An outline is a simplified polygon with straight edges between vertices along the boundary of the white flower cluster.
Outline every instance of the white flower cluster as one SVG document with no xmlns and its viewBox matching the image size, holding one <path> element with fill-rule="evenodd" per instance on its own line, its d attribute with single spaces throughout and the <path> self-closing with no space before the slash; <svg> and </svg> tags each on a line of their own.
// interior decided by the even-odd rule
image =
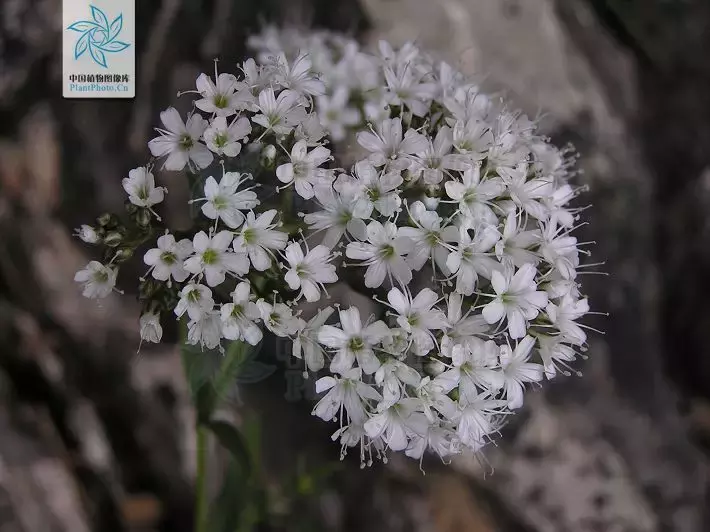
<svg viewBox="0 0 710 532">
<path fill-rule="evenodd" d="M 381 42 L 378 56 L 365 55 L 353 41 L 325 33 L 305 35 L 269 30 L 251 43 L 259 48 L 258 61 L 245 61 L 239 77 L 229 74 L 198 77 L 196 109 L 185 122 L 174 108 L 160 114 L 164 127 L 148 146 L 168 170 L 208 168 L 216 156 L 225 165 L 256 149 L 270 161 L 282 195 L 291 187 L 314 207 L 301 216 L 304 232 L 279 223 L 277 209 L 261 210 L 252 175 L 224 170 L 221 178 L 207 177 L 198 201 L 209 228 L 181 240 L 166 232 L 143 257 L 152 278 L 175 290 L 174 314 L 188 318 L 188 342 L 214 349 L 223 338 L 258 344 L 264 329 L 293 341 L 293 352 L 311 372 L 327 372 L 316 381 L 317 392 L 325 393 L 312 412 L 324 420 L 339 423 L 332 439 L 340 441 L 342 452 L 357 446 L 363 463 L 397 450 L 419 460 L 427 449 L 443 457 L 485 446 L 511 412 L 523 404 L 525 385 L 566 372 L 587 343 L 584 327 L 576 322 L 590 310 L 577 282 L 580 255 L 586 255 L 572 234 L 579 212 L 568 205 L 578 192 L 567 183 L 573 158 L 535 133 L 536 124 L 483 94 L 450 66 L 426 56 L 410 43 L 397 51 Z M 325 285 L 336 282 L 343 268 L 356 269 L 374 298 L 387 309 L 381 319 L 362 317 L 358 308 L 324 307 L 308 321 L 301 317 L 300 301 L 324 302 Z M 148 167 L 133 170 L 123 184 L 132 204 L 151 211 L 164 196 Z M 76 275 L 89 298 L 110 294 L 116 279 L 115 267 L 94 262 Z M 326 138 L 342 139 L 351 130 L 364 154 L 349 171 L 333 167 Z M 161 340 L 159 312 L 151 310 L 141 317 L 141 337 L 148 342 Z M 78 235 L 90 243 L 98 239 L 92 227 L 83 226 Z M 308 245 L 317 234 L 321 244 Z"/>
</svg>

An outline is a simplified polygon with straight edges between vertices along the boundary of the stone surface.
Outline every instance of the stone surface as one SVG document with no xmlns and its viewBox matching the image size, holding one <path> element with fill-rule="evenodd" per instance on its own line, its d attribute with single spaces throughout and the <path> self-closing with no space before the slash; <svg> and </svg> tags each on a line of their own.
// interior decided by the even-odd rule
<svg viewBox="0 0 710 532">
<path fill-rule="evenodd" d="M 706 301 L 709 258 L 710 166 L 710 63 L 700 51 L 709 50 L 710 5 L 700 0 L 440 0 L 362 0 L 370 25 L 367 42 L 413 40 L 478 77 L 487 91 L 502 93 L 532 116 L 541 114 L 541 126 L 558 143 L 573 142 L 581 154 L 582 181 L 591 188 L 584 201 L 593 204 L 583 238 L 597 241 L 593 260 L 606 260 L 607 277 L 585 278 L 595 309 L 612 313 L 589 324 L 607 332 L 594 337 L 582 378 L 561 379 L 532 396 L 526 409 L 511 421 L 497 447 L 490 446 L 486 462 L 459 460 L 451 468 L 427 459 L 424 476 L 413 462 L 397 457 L 387 465 L 360 472 L 356 455 L 338 466 L 322 493 L 297 503 L 296 513 L 317 516 L 330 530 L 347 531 L 654 531 L 704 532 L 707 461 L 694 444 L 679 407 L 680 400 L 710 393 L 705 337 L 710 317 Z M 59 99 L 57 50 L 60 0 L 6 0 L 0 4 L 0 337 L 3 347 L 0 371 L 0 528 L 28 532 L 52 530 L 125 532 L 136 522 L 168 532 L 190 530 L 193 416 L 175 352 L 147 350 L 134 359 L 136 307 L 130 298 L 109 298 L 100 309 L 79 297 L 70 279 L 86 252 L 70 238 L 71 228 L 102 211 L 121 207 L 120 177 L 147 156 L 145 144 L 158 111 L 219 52 L 225 62 L 241 56 L 244 36 L 257 26 L 257 15 L 354 31 L 368 25 L 355 2 L 323 0 L 256 3 L 179 1 L 139 2 L 141 85 L 135 102 L 67 102 Z M 338 448 L 329 441 L 329 427 L 309 416 L 315 394 L 278 343 L 269 351 L 286 369 L 258 386 L 242 386 L 238 410 L 280 423 L 263 423 L 264 467 L 277 488 L 304 456 L 311 464 L 337 464 Z M 332 297 L 369 306 L 372 302 L 343 288 Z M 699 426 L 707 426 L 707 415 L 693 414 Z M 17 457 L 34 457 L 18 467 Z M 671 374 L 683 388 L 674 390 Z"/>
</svg>

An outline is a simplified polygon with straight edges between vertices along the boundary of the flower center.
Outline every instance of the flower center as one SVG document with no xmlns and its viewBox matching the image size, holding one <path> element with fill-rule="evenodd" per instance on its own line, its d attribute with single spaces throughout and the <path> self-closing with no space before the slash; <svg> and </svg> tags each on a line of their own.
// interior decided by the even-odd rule
<svg viewBox="0 0 710 532">
<path fill-rule="evenodd" d="M 218 195 L 213 198 L 212 203 L 215 209 L 218 210 L 223 210 L 227 208 L 228 206 L 228 202 L 226 198 L 224 196 Z"/>
<path fill-rule="evenodd" d="M 380 257 L 384 259 L 389 259 L 393 257 L 394 257 L 395 253 L 394 247 L 393 246 L 389 244 L 384 244 L 380 249 Z"/>
<path fill-rule="evenodd" d="M 95 282 L 101 283 L 105 283 L 107 282 L 109 277 L 107 272 L 103 271 L 97 271 L 93 274 L 93 278 Z"/>
<path fill-rule="evenodd" d="M 176 257 L 174 253 L 166 251 L 161 254 L 160 259 L 164 264 L 171 265 L 175 263 L 176 261 Z"/>
<path fill-rule="evenodd" d="M 441 158 L 432 156 L 427 158 L 426 163 L 429 168 L 433 169 L 437 169 L 440 167 L 441 163 Z"/>
<path fill-rule="evenodd" d="M 230 315 L 235 318 L 241 317 L 241 316 L 243 312 L 243 306 L 240 304 L 235 304 Z"/>
<path fill-rule="evenodd" d="M 269 126 L 273 127 L 280 124 L 281 122 L 281 116 L 275 113 L 271 114 L 266 115 L 268 120 Z"/>
<path fill-rule="evenodd" d="M 341 211 L 338 216 L 338 225 L 342 225 L 344 226 L 348 224 L 353 218 L 352 213 L 348 211 Z"/>
<path fill-rule="evenodd" d="M 475 202 L 476 200 L 476 193 L 475 189 L 471 189 L 467 190 L 463 197 L 463 202 L 466 204 L 471 204 Z"/>
<path fill-rule="evenodd" d="M 189 302 L 196 303 L 200 300 L 201 296 L 201 295 L 199 291 L 200 290 L 194 289 L 187 293 L 187 298 Z"/>
<path fill-rule="evenodd" d="M 299 161 L 292 163 L 294 175 L 299 176 L 306 176 L 309 172 L 310 168 L 308 162 Z"/>
<path fill-rule="evenodd" d="M 255 243 L 256 239 L 256 233 L 254 229 L 252 228 L 247 228 L 242 231 L 242 236 L 244 240 L 245 244 L 251 244 Z"/>
<path fill-rule="evenodd" d="M 215 136 L 214 141 L 215 146 L 221 148 L 225 147 L 228 141 L 229 140 L 227 135 L 223 133 L 220 133 Z"/>
<path fill-rule="evenodd" d="M 349 341 L 348 343 L 348 347 L 351 351 L 355 352 L 359 351 L 363 349 L 365 345 L 363 340 L 359 337 L 352 337 Z"/>
<path fill-rule="evenodd" d="M 426 241 L 429 245 L 433 247 L 437 245 L 439 242 L 439 236 L 437 232 L 431 231 L 426 235 Z"/>
<path fill-rule="evenodd" d="M 202 260 L 204 264 L 208 265 L 212 265 L 217 263 L 219 259 L 219 254 L 215 249 L 209 248 L 203 252 L 202 256 Z"/>
<path fill-rule="evenodd" d="M 180 147 L 184 150 L 188 150 L 192 148 L 194 144 L 194 142 L 191 136 L 186 134 L 185 134 L 180 137 L 179 143 Z"/>
<path fill-rule="evenodd" d="M 381 196 L 381 192 L 376 188 L 368 188 L 366 191 L 368 198 L 373 202 L 378 200 Z"/>
<path fill-rule="evenodd" d="M 225 95 L 221 94 L 217 94 L 214 98 L 213 102 L 216 108 L 223 109 L 227 107 L 228 103 L 228 99 Z"/>
</svg>

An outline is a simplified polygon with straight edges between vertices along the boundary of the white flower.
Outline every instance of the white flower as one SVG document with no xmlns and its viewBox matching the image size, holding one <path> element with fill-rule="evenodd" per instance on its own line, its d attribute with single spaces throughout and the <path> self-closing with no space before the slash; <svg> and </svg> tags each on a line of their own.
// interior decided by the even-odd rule
<svg viewBox="0 0 710 532">
<path fill-rule="evenodd" d="M 176 242 L 174 236 L 167 233 L 157 239 L 157 248 L 150 249 L 145 253 L 144 258 L 145 264 L 151 267 L 151 273 L 154 278 L 161 281 L 168 281 L 171 276 L 177 282 L 183 282 L 190 275 L 184 268 L 184 260 L 193 253 L 192 241 L 185 239 Z"/>
<path fill-rule="evenodd" d="M 569 185 L 564 185 L 555 190 L 550 196 L 543 198 L 543 202 L 550 213 L 550 224 L 554 226 L 558 224 L 569 229 L 573 227 L 576 217 L 572 212 L 564 207 L 575 197 L 576 193 L 574 189 Z"/>
<path fill-rule="evenodd" d="M 115 287 L 118 270 L 110 266 L 106 266 L 97 261 L 90 261 L 84 269 L 77 272 L 74 278 L 76 282 L 83 283 L 83 296 L 89 298 L 103 298 L 108 296 Z"/>
<path fill-rule="evenodd" d="M 251 285 L 247 282 L 240 282 L 232 293 L 232 302 L 221 305 L 221 311 L 222 333 L 225 338 L 232 340 L 242 340 L 254 346 L 260 342 L 263 336 L 262 332 L 256 323 L 260 318 L 260 313 L 256 304 L 251 299 Z"/>
<path fill-rule="evenodd" d="M 324 355 L 323 350 L 317 340 L 317 334 L 320 329 L 330 317 L 335 310 L 331 307 L 326 307 L 325 309 L 321 309 L 307 322 L 301 320 L 298 334 L 293 341 L 293 345 L 292 354 L 295 358 L 304 359 L 308 370 L 312 372 L 317 372 L 324 367 Z"/>
<path fill-rule="evenodd" d="M 530 336 L 525 336 L 513 350 L 507 345 L 500 346 L 500 355 L 501 371 L 496 373 L 497 378 L 494 387 L 503 389 L 510 409 L 517 409 L 523 405 L 524 383 L 529 382 L 537 382 L 543 379 L 543 365 L 528 362 L 529 356 L 536 341 Z"/>
<path fill-rule="evenodd" d="M 506 219 L 501 240 L 497 242 L 495 247 L 496 255 L 501 262 L 520 267 L 527 263 L 536 265 L 540 262 L 540 258 L 538 254 L 530 249 L 537 246 L 540 242 L 541 238 L 541 232 L 537 229 L 525 231 L 521 231 L 519 225 L 519 218 L 516 214 L 511 212 Z"/>
<path fill-rule="evenodd" d="M 473 223 L 480 223 L 497 224 L 497 214 L 491 209 L 492 201 L 503 193 L 505 186 L 501 180 L 496 178 L 489 178 L 481 181 L 480 165 L 472 165 L 462 175 L 462 182 L 454 181 L 448 181 L 444 184 L 447 195 L 452 199 L 459 202 L 459 208 L 462 214 L 472 219 Z"/>
<path fill-rule="evenodd" d="M 462 308 L 464 297 L 460 294 L 454 291 L 449 294 L 447 301 L 447 319 L 448 327 L 441 341 L 441 347 L 442 353 L 449 357 L 452 356 L 451 350 L 455 343 L 465 343 L 475 335 L 484 333 L 490 328 L 483 317 L 479 314 L 473 312 L 473 308 L 470 306 L 464 314 Z"/>
<path fill-rule="evenodd" d="M 455 441 L 457 437 L 455 432 L 448 428 L 434 425 L 430 425 L 426 434 L 422 436 L 414 434 L 410 436 L 410 442 L 405 452 L 406 456 L 416 459 L 422 459 L 427 448 L 439 455 L 442 459 L 460 452 L 457 447 Z"/>
<path fill-rule="evenodd" d="M 122 185 L 129 197 L 129 201 L 134 205 L 140 207 L 149 208 L 163 201 L 166 189 L 163 187 L 156 187 L 153 174 L 145 167 L 139 167 L 129 171 L 129 177 L 122 180 Z"/>
<path fill-rule="evenodd" d="M 316 113 L 311 113 L 303 120 L 299 122 L 295 129 L 294 138 L 297 141 L 302 140 L 306 142 L 309 147 L 318 146 L 327 133 L 320 121 Z"/>
<path fill-rule="evenodd" d="M 206 179 L 204 190 L 205 198 L 198 198 L 193 201 L 206 201 L 202 208 L 202 212 L 207 218 L 215 220 L 220 219 L 229 227 L 233 229 L 239 227 L 243 222 L 246 216 L 240 211 L 252 209 L 259 204 L 256 193 L 252 189 L 237 190 L 242 183 L 251 178 L 251 174 L 241 174 L 237 172 L 225 172 L 219 183 L 211 176 Z"/>
<path fill-rule="evenodd" d="M 410 155 L 426 151 L 428 142 L 425 137 L 412 129 L 407 130 L 403 137 L 402 132 L 402 124 L 399 118 L 382 120 L 376 131 L 362 132 L 357 134 L 357 142 L 370 153 L 369 158 L 370 162 L 376 166 L 387 165 L 388 170 L 405 170 L 411 163 Z"/>
<path fill-rule="evenodd" d="M 93 244 L 97 243 L 101 240 L 96 230 L 91 226 L 84 224 L 75 230 L 74 235 L 81 239 L 84 243 Z"/>
<path fill-rule="evenodd" d="M 465 123 L 470 121 L 479 122 L 485 125 L 489 123 L 487 119 L 491 108 L 491 99 L 486 95 L 480 92 L 479 87 L 467 84 L 461 79 L 455 80 L 458 73 L 451 72 L 451 67 L 448 65 L 442 65 L 440 72 L 443 79 L 447 78 L 455 84 L 453 86 L 460 85 L 447 96 L 443 98 L 444 104 L 451 113 L 454 119 Z M 492 142 L 493 137 L 491 133 L 490 137 Z"/>
<path fill-rule="evenodd" d="M 528 170 L 528 164 L 522 163 L 512 168 L 498 168 L 498 172 L 501 176 L 506 184 L 512 200 L 521 208 L 531 216 L 540 220 L 544 220 L 548 215 L 548 210 L 542 201 L 547 198 L 552 194 L 553 184 L 551 180 L 536 178 L 527 180 Z"/>
<path fill-rule="evenodd" d="M 297 300 L 303 295 L 307 301 L 314 302 L 320 300 L 320 290 L 325 283 L 332 283 L 338 280 L 335 267 L 329 262 L 334 258 L 328 247 L 321 245 L 316 246 L 304 255 L 300 244 L 294 242 L 286 248 L 285 255 L 289 268 L 285 275 L 285 280 L 292 290 L 300 290 Z"/>
<path fill-rule="evenodd" d="M 274 208 L 261 214 L 257 218 L 252 211 L 248 212 L 245 221 L 233 242 L 233 247 L 236 253 L 247 253 L 254 268 L 259 271 L 266 271 L 271 265 L 273 254 L 271 250 L 285 249 L 288 238 L 287 233 L 274 229 L 278 225 L 272 223 L 277 213 Z"/>
<path fill-rule="evenodd" d="M 140 334 L 141 340 L 154 343 L 159 343 L 162 337 L 163 331 L 162 327 L 160 323 L 160 318 L 159 314 L 152 312 L 148 312 L 141 315 L 139 320 L 140 326 Z"/>
<path fill-rule="evenodd" d="M 282 303 L 271 304 L 260 298 L 256 303 L 264 325 L 274 334 L 281 337 L 292 336 L 298 331 L 299 325 L 299 321 L 297 317 L 293 315 L 291 308 Z"/>
<path fill-rule="evenodd" d="M 417 153 L 417 157 L 413 165 L 409 170 L 416 176 L 421 176 L 425 184 L 431 185 L 440 183 L 444 178 L 444 170 L 460 169 L 460 163 L 458 163 L 456 155 L 451 153 L 453 140 L 452 131 L 448 126 L 444 126 L 438 132 L 434 140 L 428 139 L 428 145 L 425 151 Z"/>
<path fill-rule="evenodd" d="M 439 376 L 443 382 L 455 382 L 458 386 L 461 397 L 467 401 L 473 401 L 481 391 L 489 389 L 496 380 L 497 376 L 495 371 L 499 366 L 499 348 L 494 341 L 485 341 L 472 337 L 464 343 L 454 345 L 450 352 L 454 368 L 446 371 Z"/>
<path fill-rule="evenodd" d="M 246 275 L 249 270 L 249 262 L 246 254 L 234 253 L 227 251 L 231 244 L 233 239 L 232 233 L 228 231 L 222 231 L 210 237 L 203 231 L 199 231 L 193 239 L 194 255 L 184 261 L 184 266 L 187 271 L 195 275 L 204 273 L 207 285 L 213 287 L 223 283 L 227 272 L 237 275 Z"/>
<path fill-rule="evenodd" d="M 396 359 L 390 358 L 383 363 L 378 369 L 375 374 L 375 382 L 382 387 L 383 393 L 383 402 L 387 405 L 392 405 L 398 402 L 402 398 L 402 394 L 407 385 L 413 387 L 418 386 L 421 381 L 421 376 L 415 369 Z"/>
<path fill-rule="evenodd" d="M 299 123 L 305 118 L 305 112 L 298 102 L 302 96 L 297 92 L 289 90 L 282 90 L 276 98 L 273 89 L 269 87 L 260 92 L 256 106 L 258 114 L 252 118 L 253 122 L 262 126 L 267 130 L 271 130 L 277 135 L 286 135 Z"/>
<path fill-rule="evenodd" d="M 222 336 L 220 314 L 214 311 L 209 311 L 202 314 L 198 319 L 194 319 L 188 322 L 188 326 L 187 343 L 193 345 L 200 344 L 201 348 L 213 349 L 217 348 L 220 344 Z"/>
<path fill-rule="evenodd" d="M 242 147 L 239 141 L 245 139 L 251 131 L 251 125 L 249 121 L 246 117 L 239 117 L 228 124 L 226 118 L 218 115 L 210 124 L 204 132 L 204 138 L 208 148 L 219 155 L 224 155 L 228 157 L 236 157 L 240 152 Z"/>
<path fill-rule="evenodd" d="M 433 307 L 439 299 L 436 293 L 428 288 L 424 288 L 413 298 L 409 290 L 402 291 L 397 288 L 393 288 L 388 293 L 387 297 L 390 305 L 397 313 L 397 324 L 410 335 L 415 347 L 415 354 L 422 356 L 432 350 L 436 342 L 432 331 L 445 329 L 447 325 L 446 317 L 443 312 Z"/>
<path fill-rule="evenodd" d="M 397 188 L 402 184 L 403 180 L 399 172 L 379 172 L 368 160 L 356 162 L 354 168 L 355 178 L 344 174 L 339 177 L 334 186 L 339 192 L 356 197 L 358 202 L 357 209 L 363 213 L 367 212 L 368 217 L 374 208 L 384 216 L 391 216 L 400 208 L 401 200 Z"/>
<path fill-rule="evenodd" d="M 536 318 L 539 312 L 548 302 L 547 292 L 537 290 L 537 285 L 534 279 L 537 272 L 533 264 L 525 264 L 512 276 L 512 270 L 508 269 L 503 273 L 495 270 L 491 278 L 491 284 L 496 294 L 493 300 L 483 307 L 483 316 L 489 324 L 498 323 L 505 315 L 507 318 L 509 335 L 515 339 L 522 338 L 526 335 L 527 321 Z"/>
<path fill-rule="evenodd" d="M 176 306 L 174 311 L 177 316 L 182 317 L 186 311 L 189 317 L 192 321 L 199 320 L 204 314 L 211 311 L 214 306 L 214 301 L 211 290 L 207 287 L 203 285 L 195 283 L 190 283 L 182 288 L 179 294 L 180 298 Z"/>
<path fill-rule="evenodd" d="M 344 139 L 346 135 L 346 128 L 357 124 L 360 120 L 360 116 L 357 110 L 348 106 L 349 92 L 347 88 L 341 86 L 336 88 L 333 94 L 329 96 L 319 96 L 316 100 L 316 107 L 321 124 L 326 128 L 334 141 L 339 141 Z"/>
<path fill-rule="evenodd" d="M 443 374 L 433 378 L 428 376 L 423 378 L 416 386 L 416 395 L 424 409 L 424 413 L 432 424 L 438 419 L 433 410 L 437 411 L 446 419 L 454 419 L 457 415 L 458 406 L 448 395 L 458 384 L 456 380 L 448 378 Z"/>
<path fill-rule="evenodd" d="M 213 155 L 205 145 L 198 141 L 207 127 L 207 121 L 198 114 L 192 114 L 185 124 L 176 109 L 171 107 L 161 113 L 161 120 L 165 129 L 155 128 L 161 135 L 149 141 L 148 146 L 153 156 L 157 157 L 168 156 L 163 165 L 164 170 L 180 171 L 187 165 L 195 169 L 203 169 L 210 165 L 213 160 Z"/>
<path fill-rule="evenodd" d="M 514 169 L 518 164 L 525 164 L 528 151 L 526 147 L 520 145 L 520 140 L 516 134 L 510 131 L 504 131 L 497 134 L 487 154 L 487 163 L 488 167 L 496 169 L 497 172 L 502 175 L 502 171 Z M 496 126 L 496 129 L 501 129 L 499 121 Z"/>
<path fill-rule="evenodd" d="M 359 366 L 365 374 L 373 374 L 380 366 L 380 362 L 374 353 L 373 348 L 378 343 L 388 334 L 389 330 L 382 320 L 375 322 L 363 327 L 358 309 L 355 307 L 351 307 L 346 310 L 339 310 L 341 328 L 323 324 L 318 333 L 318 342 L 338 351 L 330 364 L 331 372 L 344 374 L 351 368 L 356 359 Z"/>
<path fill-rule="evenodd" d="M 387 85 L 389 103 L 398 106 L 404 104 L 411 110 L 414 115 L 421 117 L 427 113 L 431 99 L 435 96 L 437 89 L 436 85 L 432 83 L 425 83 L 421 81 L 423 76 L 408 64 L 393 68 L 384 67 L 384 74 Z"/>
<path fill-rule="evenodd" d="M 325 180 L 328 174 L 327 169 L 318 168 L 330 158 L 330 150 L 322 146 L 318 146 L 309 152 L 307 150 L 307 144 L 303 139 L 294 144 L 290 156 L 290 162 L 279 166 L 276 170 L 276 175 L 279 181 L 287 184 L 294 183 L 296 191 L 299 195 L 305 199 L 309 199 L 314 196 L 313 185 Z"/>
<path fill-rule="evenodd" d="M 397 228 L 395 224 L 387 221 L 384 225 L 377 221 L 373 221 L 367 226 L 368 242 L 351 242 L 346 248 L 346 256 L 353 259 L 362 260 L 362 265 L 368 266 L 365 276 L 365 286 L 372 288 L 379 287 L 384 281 L 386 276 L 397 281 L 401 284 L 408 285 L 412 278 L 411 268 L 402 257 L 411 250 L 413 245 L 412 240 L 403 236 L 397 236 Z"/>
<path fill-rule="evenodd" d="M 243 86 L 234 75 L 225 73 L 217 74 L 215 62 L 215 74 L 216 84 L 210 77 L 203 73 L 198 76 L 196 83 L 197 90 L 203 98 L 195 101 L 195 106 L 202 111 L 209 113 L 213 113 L 218 117 L 227 117 L 234 114 L 238 108 L 243 108 L 243 102 L 239 95 L 236 91 Z"/>
<path fill-rule="evenodd" d="M 459 120 L 454 123 L 453 130 L 453 145 L 458 153 L 457 160 L 462 166 L 475 164 L 486 156 L 493 142 L 493 136 L 490 130 L 488 123 L 482 120 L 472 118 L 467 120 Z"/>
<path fill-rule="evenodd" d="M 306 54 L 300 54 L 290 66 L 285 56 L 282 52 L 276 60 L 278 66 L 276 74 L 276 82 L 284 88 L 290 89 L 302 94 L 321 95 L 325 93 L 325 87 L 322 81 L 316 78 L 311 72 L 312 63 L 310 57 Z"/>
<path fill-rule="evenodd" d="M 553 265 L 564 279 L 573 279 L 577 276 L 576 269 L 579 263 L 579 251 L 577 245 L 577 238 L 568 235 L 563 228 L 563 230 L 558 229 L 555 225 L 547 224 L 542 231 L 542 236 L 540 242 L 540 252 L 542 256 L 549 264 Z"/>
<path fill-rule="evenodd" d="M 502 413 L 502 408 L 506 405 L 506 401 L 491 399 L 489 392 L 483 392 L 467 402 L 460 416 L 457 429 L 457 434 L 462 443 L 475 451 L 481 448 L 485 444 L 487 436 L 492 432 L 498 428 L 495 419 L 496 415 Z"/>
<path fill-rule="evenodd" d="M 442 220 L 436 211 L 428 211 L 422 202 L 416 201 L 408 209 L 411 220 L 416 227 L 399 227 L 398 235 L 411 239 L 413 246 L 407 257 L 407 262 L 412 269 L 417 271 L 421 269 L 428 260 L 433 259 L 437 266 L 446 273 L 446 260 L 449 254 L 449 250 L 446 243 L 459 241 L 459 229 L 452 225 L 441 228 Z"/>
<path fill-rule="evenodd" d="M 363 209 L 361 203 L 348 193 L 336 193 L 330 183 L 321 183 L 314 186 L 314 194 L 317 201 L 323 210 L 304 214 L 304 221 L 314 231 L 327 230 L 322 244 L 332 249 L 339 243 L 346 231 L 353 237 L 359 240 L 367 239 L 367 229 L 363 219 L 370 216 L 372 210 Z"/>
<path fill-rule="evenodd" d="M 410 438 L 415 435 L 421 437 L 427 433 L 429 422 L 423 413 L 415 410 L 412 402 L 401 401 L 368 419 L 363 426 L 368 436 L 373 439 L 382 438 L 388 448 L 394 451 L 400 451 L 406 449 Z"/>
<path fill-rule="evenodd" d="M 381 395 L 371 386 L 362 382 L 361 377 L 361 370 L 357 367 L 343 373 L 342 377 L 337 377 L 326 376 L 319 379 L 316 383 L 316 392 L 321 393 L 328 390 L 327 394 L 317 403 L 313 410 L 313 414 L 324 420 L 329 421 L 336 419 L 341 416 L 344 408 L 348 418 L 348 423 L 363 423 L 367 418 L 366 401 L 376 401 L 381 400 Z"/>
<path fill-rule="evenodd" d="M 589 304 L 586 298 L 579 300 L 575 299 L 569 295 L 564 295 L 558 304 L 549 303 L 545 310 L 552 324 L 556 326 L 562 334 L 565 340 L 576 345 L 583 345 L 586 341 L 586 335 L 582 328 L 575 321 L 589 312 Z"/>
<path fill-rule="evenodd" d="M 549 336 L 540 334 L 536 337 L 539 344 L 538 352 L 543 362 L 545 376 L 549 379 L 553 379 L 561 368 L 563 374 L 571 376 L 570 367 L 568 363 L 574 361 L 577 355 L 573 347 L 565 344 L 566 338 L 562 335 Z M 575 371 L 579 376 L 581 376 L 581 372 Z"/>
<path fill-rule="evenodd" d="M 456 292 L 469 296 L 473 294 L 479 275 L 488 279 L 500 264 L 488 255 L 500 237 L 499 232 L 492 226 L 478 226 L 472 239 L 466 226 L 462 226 L 459 231 L 459 239 L 458 248 L 450 253 L 447 259 L 446 264 L 449 270 L 456 275 Z"/>
</svg>

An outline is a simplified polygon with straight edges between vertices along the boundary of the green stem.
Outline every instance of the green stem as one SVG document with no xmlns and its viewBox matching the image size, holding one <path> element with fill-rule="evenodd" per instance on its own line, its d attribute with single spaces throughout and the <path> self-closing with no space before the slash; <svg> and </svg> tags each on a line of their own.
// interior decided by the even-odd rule
<svg viewBox="0 0 710 532">
<path fill-rule="evenodd" d="M 209 430 L 203 425 L 197 425 L 196 452 L 196 470 L 195 493 L 195 532 L 207 532 L 208 499 L 207 486 L 207 463 L 208 451 L 207 446 L 209 442 Z"/>
</svg>

